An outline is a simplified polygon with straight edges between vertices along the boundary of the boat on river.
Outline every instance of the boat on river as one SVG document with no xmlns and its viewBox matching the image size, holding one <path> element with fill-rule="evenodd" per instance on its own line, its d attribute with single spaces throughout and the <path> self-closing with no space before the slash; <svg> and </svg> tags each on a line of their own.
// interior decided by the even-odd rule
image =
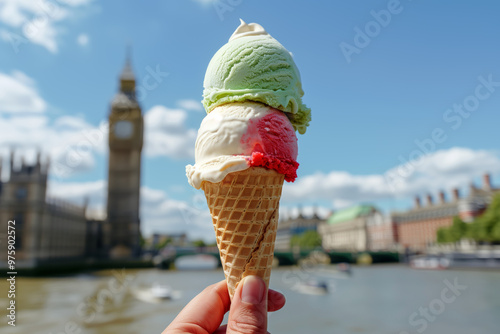
<svg viewBox="0 0 500 334">
<path fill-rule="evenodd" d="M 324 295 L 330 292 L 329 284 L 325 281 L 321 280 L 322 281 L 316 280 L 307 280 L 309 281 L 302 282 L 297 285 L 294 290 L 298 292 L 303 294 L 318 295 Z"/>
<path fill-rule="evenodd" d="M 137 288 L 132 291 L 133 295 L 138 299 L 145 302 L 154 303 L 158 303 L 167 300 L 173 299 L 174 293 L 170 286 L 158 283 L 154 283 L 153 285 L 149 287 Z"/>
<path fill-rule="evenodd" d="M 472 268 L 483 269 L 500 269 L 500 253 L 495 252 L 457 253 L 451 253 L 435 255 L 423 255 L 415 257 L 410 260 L 410 267 L 417 269 L 436 269 L 438 270 L 451 268 L 462 269 Z"/>
<path fill-rule="evenodd" d="M 447 269 L 450 265 L 450 260 L 445 257 L 441 256 L 431 255 L 425 255 L 423 256 L 418 256 L 410 260 L 410 266 L 415 269 L 423 269 L 438 270 Z"/>
</svg>

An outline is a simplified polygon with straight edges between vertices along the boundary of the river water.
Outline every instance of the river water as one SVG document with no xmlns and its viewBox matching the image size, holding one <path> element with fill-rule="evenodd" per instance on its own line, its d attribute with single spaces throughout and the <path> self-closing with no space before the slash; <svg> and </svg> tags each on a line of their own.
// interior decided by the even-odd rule
<svg viewBox="0 0 500 334">
<path fill-rule="evenodd" d="M 327 269 L 301 269 L 294 267 L 273 269 L 271 287 L 284 293 L 288 299 L 284 309 L 269 315 L 269 332 L 274 333 L 302 334 L 307 333 L 337 333 L 404 334 L 422 333 L 433 334 L 500 334 L 500 272 L 482 271 L 418 271 L 399 265 L 379 265 L 368 267 L 354 267 L 350 278 Z M 60 334 L 64 333 L 97 334 L 160 333 L 190 299 L 208 285 L 223 279 L 221 268 L 213 271 L 160 271 L 155 269 L 106 271 L 68 277 L 36 278 L 16 278 L 16 327 L 8 326 L 5 311 L 8 304 L 6 282 L 2 280 L 0 301 L 1 313 L 0 333 Z M 175 292 L 173 300 L 153 303 L 138 299 L 136 292 L 156 282 L 170 285 Z M 322 295 L 303 294 L 297 291 L 298 282 L 309 279 L 324 280 L 330 286 L 330 293 Z"/>
</svg>

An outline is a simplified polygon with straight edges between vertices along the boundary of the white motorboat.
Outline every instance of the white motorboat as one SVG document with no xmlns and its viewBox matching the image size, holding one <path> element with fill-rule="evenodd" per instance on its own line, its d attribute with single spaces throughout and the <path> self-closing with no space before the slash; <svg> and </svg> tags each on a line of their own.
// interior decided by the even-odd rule
<svg viewBox="0 0 500 334">
<path fill-rule="evenodd" d="M 317 295 L 324 295 L 330 292 L 329 284 L 324 281 L 308 280 L 310 281 L 303 282 L 298 284 L 294 289 L 296 291 L 300 293 L 306 294 Z"/>
<path fill-rule="evenodd" d="M 415 269 L 425 269 L 438 270 L 447 269 L 450 265 L 450 260 L 444 257 L 438 256 L 418 256 L 420 257 L 413 258 L 410 262 L 410 266 Z"/>
<path fill-rule="evenodd" d="M 174 294 L 170 286 L 165 285 L 157 283 L 154 283 L 151 287 L 143 288 L 137 288 L 134 290 L 132 292 L 136 298 L 145 302 L 154 303 L 158 303 L 165 300 L 169 300 L 173 298 Z"/>
</svg>

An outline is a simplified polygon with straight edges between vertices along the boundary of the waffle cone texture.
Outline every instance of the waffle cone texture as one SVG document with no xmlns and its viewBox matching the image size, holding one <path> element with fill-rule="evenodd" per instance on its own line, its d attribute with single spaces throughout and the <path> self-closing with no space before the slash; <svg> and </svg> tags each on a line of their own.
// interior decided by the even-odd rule
<svg viewBox="0 0 500 334">
<path fill-rule="evenodd" d="M 211 214 L 221 259 L 231 300 L 240 281 L 246 276 L 255 275 L 261 277 L 269 285 L 274 253 L 274 248 L 278 221 L 279 201 L 281 196 L 284 179 L 284 175 L 272 170 L 259 167 L 251 167 L 246 170 L 230 173 L 220 183 L 203 182 L 201 186 L 204 191 Z"/>
</svg>

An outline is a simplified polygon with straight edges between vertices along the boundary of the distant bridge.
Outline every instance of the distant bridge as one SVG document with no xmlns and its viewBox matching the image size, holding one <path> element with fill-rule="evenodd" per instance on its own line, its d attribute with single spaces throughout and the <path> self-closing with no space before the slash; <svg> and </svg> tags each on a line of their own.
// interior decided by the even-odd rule
<svg viewBox="0 0 500 334">
<path fill-rule="evenodd" d="M 327 252 L 323 250 L 315 250 L 330 256 L 330 263 L 339 263 L 343 262 L 350 263 L 357 263 L 362 254 L 365 258 L 368 254 L 372 263 L 380 263 L 399 262 L 399 253 L 395 252 L 343 252 L 333 251 Z M 214 257 L 219 262 L 219 266 L 221 266 L 219 253 L 217 247 L 190 247 L 188 248 L 179 248 L 173 253 L 169 257 L 165 257 L 163 267 L 168 267 L 177 259 L 184 256 L 195 255 L 209 255 Z M 279 265 L 296 265 L 300 259 L 308 258 L 315 249 L 310 249 L 308 250 L 301 250 L 298 252 L 286 251 L 288 252 L 279 251 L 275 252 L 274 256 L 278 261 Z"/>
</svg>

